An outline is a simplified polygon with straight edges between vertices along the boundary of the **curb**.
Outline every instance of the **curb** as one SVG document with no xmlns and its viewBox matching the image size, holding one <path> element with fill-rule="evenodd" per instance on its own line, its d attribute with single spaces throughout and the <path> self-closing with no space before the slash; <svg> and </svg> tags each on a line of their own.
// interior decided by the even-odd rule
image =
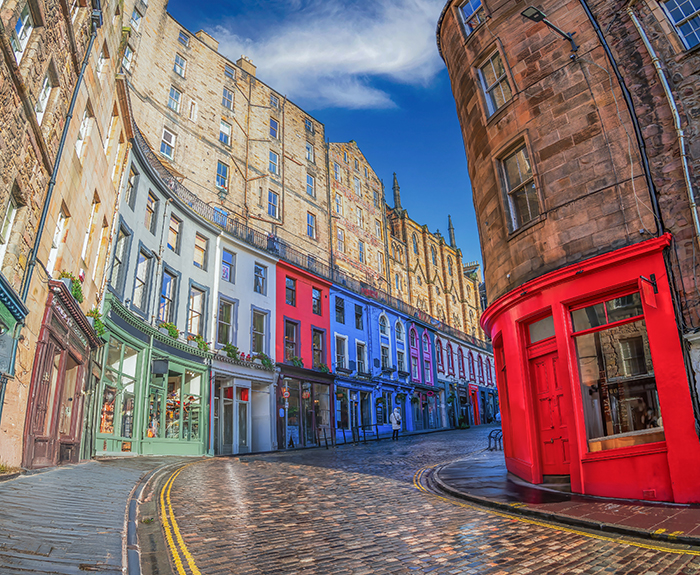
<svg viewBox="0 0 700 575">
<path fill-rule="evenodd" d="M 0 483 L 8 481 L 15 479 L 20 476 L 25 474 L 25 472 L 23 471 L 19 471 L 17 472 L 8 474 L 0 475 Z"/>
<path fill-rule="evenodd" d="M 440 479 L 439 474 L 440 470 L 448 464 L 444 464 L 435 468 L 428 479 L 438 490 L 457 498 L 511 514 L 524 516 L 581 528 L 644 539 L 694 546 L 700 546 L 700 537 L 693 537 L 685 535 L 674 535 L 663 532 L 652 531 L 609 523 L 603 523 L 553 512 L 547 512 L 527 507 L 517 503 L 513 505 L 492 500 L 484 497 L 472 495 L 453 488 Z"/>
</svg>

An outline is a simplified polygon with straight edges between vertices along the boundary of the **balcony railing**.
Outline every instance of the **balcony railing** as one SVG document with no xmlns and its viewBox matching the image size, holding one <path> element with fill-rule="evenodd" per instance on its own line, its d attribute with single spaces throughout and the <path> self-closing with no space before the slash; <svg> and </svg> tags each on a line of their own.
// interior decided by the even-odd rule
<svg viewBox="0 0 700 575">
<path fill-rule="evenodd" d="M 491 352 L 492 348 L 491 344 L 467 334 L 431 316 L 425 312 L 369 284 L 351 277 L 312 255 L 298 250 L 276 236 L 253 228 L 219 208 L 215 208 L 204 202 L 182 184 L 163 163 L 146 141 L 138 127 L 134 124 L 134 132 L 136 144 L 149 165 L 169 190 L 180 200 L 186 204 L 197 214 L 210 223 L 224 230 L 233 237 L 253 247 L 268 253 L 358 294 L 386 305 L 410 317 L 414 318 L 439 330 L 444 333 L 473 346 Z"/>
</svg>

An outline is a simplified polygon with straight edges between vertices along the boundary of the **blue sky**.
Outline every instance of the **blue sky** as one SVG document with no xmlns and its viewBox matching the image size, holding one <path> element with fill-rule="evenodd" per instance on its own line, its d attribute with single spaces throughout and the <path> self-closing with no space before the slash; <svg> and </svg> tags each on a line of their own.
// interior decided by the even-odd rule
<svg viewBox="0 0 700 575">
<path fill-rule="evenodd" d="M 212 0 L 197 3 L 184 0 L 171 0 L 167 10 L 192 32 L 203 28 L 221 42 L 219 52 L 235 61 L 244 53 L 257 65 L 257 76 L 325 124 L 327 137 L 336 142 L 355 140 L 385 185 L 389 205 L 394 203 L 391 195 L 392 175 L 396 171 L 402 194 L 402 204 L 412 218 L 447 235 L 447 213 L 452 214 L 458 244 L 466 261 L 481 260 L 481 255 L 462 138 L 446 69 L 438 54 L 435 39 L 436 23 L 446 0 Z"/>
</svg>

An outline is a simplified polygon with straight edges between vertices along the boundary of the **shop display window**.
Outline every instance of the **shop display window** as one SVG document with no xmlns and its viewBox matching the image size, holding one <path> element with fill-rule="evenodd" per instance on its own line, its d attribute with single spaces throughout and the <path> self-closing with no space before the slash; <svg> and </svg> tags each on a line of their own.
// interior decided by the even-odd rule
<svg viewBox="0 0 700 575">
<path fill-rule="evenodd" d="M 161 437 L 161 408 L 163 397 L 162 390 L 151 386 L 149 397 L 148 417 L 146 435 L 147 438 L 156 438 Z"/>
<path fill-rule="evenodd" d="M 346 388 L 336 387 L 335 400 L 336 428 L 339 429 L 350 429 L 349 405 L 348 396 L 348 391 Z"/>
<path fill-rule="evenodd" d="M 653 365 L 639 293 L 594 304 L 571 312 L 577 355 L 589 450 L 597 451 L 660 441 L 664 440 L 663 423 L 660 410 Z"/>
<path fill-rule="evenodd" d="M 330 395 L 329 386 L 324 384 L 314 384 L 314 407 L 316 423 L 316 427 L 330 427 Z"/>
<path fill-rule="evenodd" d="M 113 434 L 114 430 L 114 405 L 117 391 L 115 387 L 105 386 L 103 393 L 100 426 L 100 433 L 109 434 Z"/>
<path fill-rule="evenodd" d="M 122 342 L 112 335 L 106 347 L 106 364 L 103 376 L 103 403 L 101 416 L 100 433 L 108 434 L 127 439 L 131 439 L 134 433 L 135 389 L 135 382 L 138 369 L 139 351 Z"/>
</svg>

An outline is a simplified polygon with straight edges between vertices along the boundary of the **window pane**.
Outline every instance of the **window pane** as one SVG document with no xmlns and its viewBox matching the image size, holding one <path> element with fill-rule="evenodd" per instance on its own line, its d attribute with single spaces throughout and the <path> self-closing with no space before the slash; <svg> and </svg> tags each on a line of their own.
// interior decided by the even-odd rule
<svg viewBox="0 0 700 575">
<path fill-rule="evenodd" d="M 554 336 L 555 334 L 554 329 L 553 316 L 548 317 L 533 323 L 528 326 L 530 339 L 530 343 L 535 343 Z"/>
<path fill-rule="evenodd" d="M 515 227 L 518 228 L 531 221 L 539 216 L 539 205 L 534 182 L 531 183 L 511 194 L 511 200 L 512 208 L 514 212 L 513 216 L 515 220 Z"/>
<path fill-rule="evenodd" d="M 505 172 L 507 188 L 509 191 L 514 189 L 532 176 L 531 166 L 529 160 L 526 147 L 524 146 L 503 161 Z"/>
<path fill-rule="evenodd" d="M 605 303 L 608 319 L 608 323 L 612 323 L 618 321 L 638 316 L 643 315 L 641 299 L 639 292 L 619 298 L 616 298 Z"/>
<path fill-rule="evenodd" d="M 588 307 L 573 311 L 571 313 L 573 327 L 573 331 L 576 332 L 581 331 L 600 326 L 605 325 L 606 321 L 605 312 L 605 308 L 603 303 L 599 303 Z"/>
</svg>

